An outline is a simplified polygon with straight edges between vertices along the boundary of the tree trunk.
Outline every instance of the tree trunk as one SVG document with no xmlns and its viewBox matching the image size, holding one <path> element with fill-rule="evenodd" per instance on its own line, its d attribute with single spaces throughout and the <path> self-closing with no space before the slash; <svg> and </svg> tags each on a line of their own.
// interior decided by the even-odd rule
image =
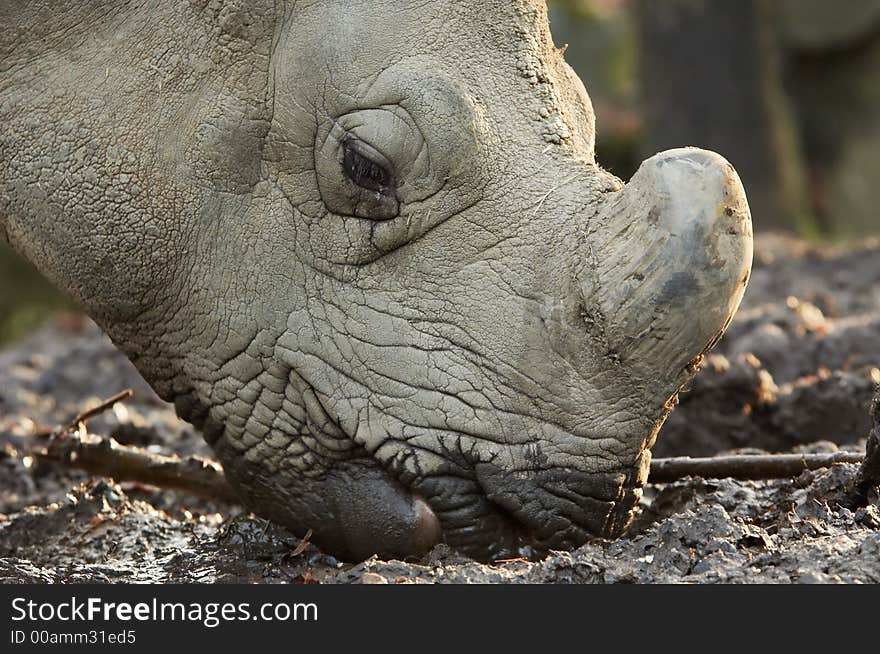
<svg viewBox="0 0 880 654">
<path fill-rule="evenodd" d="M 813 229 L 805 187 L 802 161 L 795 128 L 784 97 L 774 7 L 762 0 L 640 0 L 635 4 L 640 37 L 640 73 L 646 119 L 645 146 L 649 153 L 688 144 L 718 151 L 734 165 L 744 182 L 756 230 L 786 228 L 804 233 Z"/>
</svg>

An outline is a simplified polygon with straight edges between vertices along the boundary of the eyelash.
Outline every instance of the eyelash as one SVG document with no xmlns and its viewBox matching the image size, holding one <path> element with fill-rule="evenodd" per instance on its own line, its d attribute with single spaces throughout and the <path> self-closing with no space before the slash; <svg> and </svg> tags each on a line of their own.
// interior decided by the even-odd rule
<svg viewBox="0 0 880 654">
<path fill-rule="evenodd" d="M 367 190 L 385 194 L 391 189 L 393 180 L 392 175 L 384 166 L 374 161 L 360 152 L 355 148 L 353 140 L 346 140 L 343 144 L 343 168 L 348 178 L 357 185 Z"/>
</svg>

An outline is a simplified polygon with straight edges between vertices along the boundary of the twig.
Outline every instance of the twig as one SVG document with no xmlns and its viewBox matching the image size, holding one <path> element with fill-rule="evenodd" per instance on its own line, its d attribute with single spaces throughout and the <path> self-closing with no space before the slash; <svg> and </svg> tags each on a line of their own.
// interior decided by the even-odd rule
<svg viewBox="0 0 880 654">
<path fill-rule="evenodd" d="M 864 457 L 860 453 L 837 452 L 826 454 L 788 454 L 736 455 L 701 458 L 680 457 L 652 460 L 648 483 L 670 483 L 689 476 L 708 478 L 732 478 L 742 480 L 756 480 L 794 477 L 806 470 L 815 470 L 842 463 L 861 463 Z"/>
<path fill-rule="evenodd" d="M 305 551 L 309 545 L 310 539 L 313 533 L 312 529 L 308 529 L 306 533 L 302 538 L 299 543 L 291 553 L 290 556 L 295 557 Z"/>
<path fill-rule="evenodd" d="M 101 402 L 95 407 L 82 411 L 69 423 L 54 430 L 46 448 L 34 454 L 39 460 L 57 463 L 83 470 L 91 474 L 112 477 L 118 481 L 134 481 L 163 488 L 179 490 L 209 498 L 238 501 L 237 496 L 226 480 L 220 465 L 213 461 L 193 456 L 184 458 L 154 454 L 142 449 L 119 444 L 116 440 L 88 434 L 85 429 L 88 420 L 109 410 L 116 404 L 133 396 L 133 389 L 126 389 Z"/>
<path fill-rule="evenodd" d="M 88 434 L 68 433 L 63 437 L 52 439 L 46 449 L 36 453 L 38 459 L 62 464 L 83 470 L 91 474 L 111 477 L 118 481 L 135 481 L 163 488 L 179 490 L 208 498 L 238 501 L 236 494 L 225 479 L 221 466 L 213 461 L 193 456 L 184 458 L 154 454 L 142 449 L 122 445 L 113 439 Z"/>
<path fill-rule="evenodd" d="M 87 434 L 71 434 L 64 438 L 53 439 L 45 451 L 37 453 L 38 458 L 78 468 L 93 474 L 112 477 L 118 481 L 135 481 L 164 488 L 180 490 L 205 497 L 236 501 L 236 495 L 226 480 L 220 465 L 211 460 L 193 456 L 184 458 L 154 454 L 142 449 L 122 445 L 113 439 Z M 827 454 L 789 454 L 737 455 L 702 458 L 679 457 L 652 460 L 649 483 L 670 483 L 689 476 L 708 478 L 733 478 L 743 480 L 756 480 L 793 477 L 806 470 L 814 470 L 842 463 L 862 463 L 863 456 L 857 453 L 838 452 Z"/>
<path fill-rule="evenodd" d="M 60 432 L 79 431 L 81 427 L 85 427 L 88 420 L 101 414 L 111 409 L 116 403 L 131 398 L 134 394 L 131 388 L 119 392 L 105 400 L 95 407 L 82 411 L 69 423 L 65 426 L 61 428 Z"/>
<path fill-rule="evenodd" d="M 60 463 L 87 471 L 92 474 L 112 477 L 118 481 L 135 481 L 164 488 L 179 490 L 210 498 L 237 501 L 237 496 L 226 480 L 221 466 L 214 461 L 193 456 L 184 458 L 154 454 L 142 449 L 122 445 L 113 439 L 88 434 L 82 428 L 88 419 L 108 410 L 116 403 L 132 396 L 132 391 L 127 389 L 106 400 L 96 407 L 82 412 L 66 427 L 58 430 L 45 450 L 36 454 L 39 459 Z M 678 457 L 652 460 L 648 483 L 670 483 L 686 477 L 719 478 L 733 478 L 741 480 L 757 480 L 794 477 L 806 470 L 815 470 L 842 463 L 861 464 L 859 488 L 878 484 L 880 472 L 880 423 L 870 437 L 867 457 L 857 453 L 735 455 L 700 458 Z M 873 448 L 871 438 L 877 440 Z M 880 395 L 876 403 L 880 406 Z"/>
</svg>

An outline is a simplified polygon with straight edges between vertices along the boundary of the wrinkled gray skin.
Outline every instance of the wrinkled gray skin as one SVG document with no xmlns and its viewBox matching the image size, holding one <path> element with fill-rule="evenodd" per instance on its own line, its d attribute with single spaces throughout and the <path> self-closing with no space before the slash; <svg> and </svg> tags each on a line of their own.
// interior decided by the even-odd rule
<svg viewBox="0 0 880 654">
<path fill-rule="evenodd" d="M 539 549 L 576 547 L 592 535 L 615 536 L 626 527 L 646 477 L 651 445 L 674 396 L 730 320 L 745 287 L 751 262 L 751 225 L 744 193 L 734 170 L 718 155 L 694 149 L 672 151 L 647 160 L 627 187 L 594 163 L 594 114 L 584 88 L 551 41 L 543 2 L 520 0 L 402 2 L 377 0 L 118 2 L 0 0 L 0 234 L 87 309 L 182 417 L 201 428 L 248 507 L 345 557 L 419 555 L 441 539 L 478 558 L 511 555 L 526 543 Z"/>
</svg>

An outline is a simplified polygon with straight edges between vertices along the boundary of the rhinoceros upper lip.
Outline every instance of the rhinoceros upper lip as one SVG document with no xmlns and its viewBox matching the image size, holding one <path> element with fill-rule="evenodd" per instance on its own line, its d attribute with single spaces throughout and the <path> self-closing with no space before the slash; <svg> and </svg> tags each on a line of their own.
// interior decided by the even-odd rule
<svg viewBox="0 0 880 654">
<path fill-rule="evenodd" d="M 498 468 L 489 471 L 484 464 L 478 464 L 471 472 L 472 478 L 444 474 L 442 491 L 431 485 L 437 476 L 414 480 L 409 486 L 411 492 L 425 498 L 443 529 L 443 540 L 459 552 L 479 560 L 495 560 L 514 557 L 530 558 L 544 554 L 551 549 L 571 549 L 579 546 L 604 528 L 607 514 L 614 509 L 614 501 L 584 498 L 583 511 L 595 519 L 593 525 L 571 518 L 572 510 L 564 511 L 551 507 L 543 513 L 535 512 L 536 497 L 543 491 L 545 500 L 554 496 L 535 483 L 519 481 L 517 487 L 506 488 L 497 480 L 516 478 Z"/>
</svg>

